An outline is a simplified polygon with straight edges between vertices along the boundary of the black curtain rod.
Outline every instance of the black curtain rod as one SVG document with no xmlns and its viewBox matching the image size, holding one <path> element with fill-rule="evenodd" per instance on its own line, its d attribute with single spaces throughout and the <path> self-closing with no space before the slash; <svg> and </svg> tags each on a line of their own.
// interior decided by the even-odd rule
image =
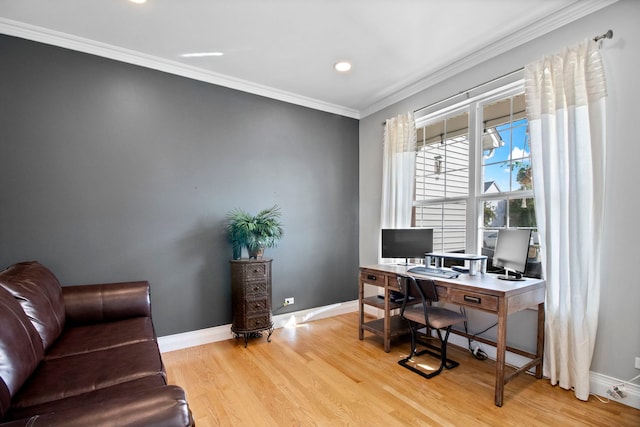
<svg viewBox="0 0 640 427">
<path fill-rule="evenodd" d="M 525 67 L 522 67 L 502 75 L 486 82 L 477 85 L 473 87 L 466 90 L 461 91 L 456 94 L 442 100 L 433 103 L 424 107 L 422 107 L 414 111 L 414 114 L 419 112 L 425 109 L 430 108 L 437 104 L 446 102 L 463 94 L 471 92 L 480 88 L 484 86 L 489 85 L 499 80 L 503 79 L 512 75 L 523 71 Z"/>
<path fill-rule="evenodd" d="M 414 114 L 419 112 L 425 109 L 433 107 L 435 105 L 446 102 L 463 94 L 470 92 L 486 85 L 488 85 L 494 82 L 507 77 L 524 70 L 524 66 L 520 68 L 505 74 L 486 82 L 480 84 L 468 89 L 459 92 L 455 94 L 444 99 L 440 100 L 421 108 L 414 110 Z M 386 125 L 386 119 L 382 124 L 382 125 Z"/>
<path fill-rule="evenodd" d="M 445 99 L 441 100 L 420 108 L 413 111 L 416 113 L 422 110 L 433 107 L 435 105 L 445 102 L 461 95 L 462 94 L 467 93 L 506 77 L 524 70 L 524 66 L 520 68 L 500 76 L 484 83 L 478 85 L 466 90 L 460 92 Z M 601 41 L 605 39 L 612 39 L 613 35 L 613 32 L 610 28 L 606 33 L 596 36 L 592 39 L 596 42 Z M 382 124 L 383 126 L 386 125 L 386 119 Z"/>
<path fill-rule="evenodd" d="M 613 35 L 613 31 L 612 30 L 608 30 L 607 32 L 601 35 L 599 35 L 593 38 L 594 41 L 597 42 L 603 39 L 612 39 Z"/>
</svg>

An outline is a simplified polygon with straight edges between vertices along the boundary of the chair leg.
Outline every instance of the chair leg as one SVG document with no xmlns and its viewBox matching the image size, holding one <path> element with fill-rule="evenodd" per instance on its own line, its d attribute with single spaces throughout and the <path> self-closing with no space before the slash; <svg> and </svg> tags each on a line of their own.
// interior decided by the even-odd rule
<svg viewBox="0 0 640 427">
<path fill-rule="evenodd" d="M 412 358 L 416 353 L 417 351 L 417 337 L 416 339 L 417 330 L 418 326 L 413 324 L 413 322 L 409 322 L 410 329 L 411 345 L 411 350 L 407 360 Z"/>
<path fill-rule="evenodd" d="M 447 328 L 443 339 L 441 330 L 437 329 L 437 332 L 441 347 L 439 348 L 427 342 L 416 339 L 415 335 L 417 331 L 416 332 L 411 324 L 411 351 L 408 357 L 398 361 L 398 364 L 428 379 L 438 375 L 445 369 L 451 369 L 459 366 L 459 363 L 446 357 L 447 343 L 450 332 L 450 327 Z M 420 356 L 425 354 L 428 354 L 441 360 L 440 366 L 435 370 L 428 373 L 418 369 L 408 363 L 414 357 Z M 418 342 L 427 348 L 418 352 L 417 347 Z"/>
<path fill-rule="evenodd" d="M 441 343 L 441 348 L 440 352 L 441 356 L 441 366 L 447 369 L 451 369 L 459 366 L 459 362 L 454 361 L 450 359 L 447 359 L 447 345 L 451 327 L 447 327 L 444 338 L 443 340 L 441 333 L 441 330 L 436 330 Z"/>
</svg>

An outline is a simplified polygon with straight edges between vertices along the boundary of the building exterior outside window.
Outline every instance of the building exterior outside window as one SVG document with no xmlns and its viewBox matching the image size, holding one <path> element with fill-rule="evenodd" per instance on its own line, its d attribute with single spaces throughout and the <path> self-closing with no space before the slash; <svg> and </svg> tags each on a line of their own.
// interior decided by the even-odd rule
<svg viewBox="0 0 640 427">
<path fill-rule="evenodd" d="M 480 253 L 492 256 L 498 231 L 503 228 L 529 228 L 534 230 L 530 257 L 533 262 L 537 255 L 537 237 L 533 193 L 534 178 L 532 173 L 526 114 L 522 81 L 496 89 L 439 110 L 434 110 L 417 118 L 416 185 L 413 210 L 413 226 L 434 228 L 434 251 Z"/>
</svg>

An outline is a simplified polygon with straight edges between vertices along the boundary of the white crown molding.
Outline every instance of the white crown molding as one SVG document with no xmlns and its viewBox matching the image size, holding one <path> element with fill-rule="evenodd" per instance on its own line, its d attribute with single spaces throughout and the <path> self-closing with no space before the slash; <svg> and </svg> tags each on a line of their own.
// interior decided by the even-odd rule
<svg viewBox="0 0 640 427">
<path fill-rule="evenodd" d="M 444 67 L 416 82 L 408 85 L 373 103 L 368 107 L 360 111 L 360 118 L 366 117 L 385 108 L 431 87 L 455 75 L 465 71 L 490 59 L 517 47 L 612 4 L 619 0 L 589 0 L 587 1 L 577 1 L 550 16 L 541 19 L 511 34 Z M 603 28 L 604 33 L 608 28 Z"/>
<path fill-rule="evenodd" d="M 61 47 L 165 72 L 293 104 L 356 119 L 361 119 L 420 92 L 485 61 L 614 3 L 619 0 L 576 0 L 572 4 L 557 12 L 513 33 L 506 37 L 464 57 L 415 82 L 397 86 L 401 89 L 390 88 L 387 95 L 383 95 L 361 111 L 288 92 L 225 75 L 208 71 L 177 62 L 87 39 L 0 17 L 0 33 Z"/>
<path fill-rule="evenodd" d="M 181 76 L 281 101 L 347 117 L 359 119 L 359 112 L 356 110 L 255 83 L 230 76 L 212 72 L 177 62 L 99 42 L 44 28 L 0 17 L 0 33 L 56 46 L 94 55 Z"/>
</svg>

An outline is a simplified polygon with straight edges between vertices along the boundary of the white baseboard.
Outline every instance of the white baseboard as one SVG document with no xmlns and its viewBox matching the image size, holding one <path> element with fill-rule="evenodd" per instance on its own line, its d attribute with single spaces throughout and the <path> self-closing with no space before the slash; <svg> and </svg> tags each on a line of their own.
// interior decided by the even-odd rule
<svg viewBox="0 0 640 427">
<path fill-rule="evenodd" d="M 638 409 L 640 409 L 640 386 L 632 383 L 626 383 L 622 380 L 591 371 L 590 374 L 590 393 L 606 399 L 609 398 L 622 404 Z M 531 359 L 507 351 L 505 357 L 506 363 L 511 366 L 519 367 L 528 363 Z M 613 386 L 618 386 L 624 383 L 626 397 L 615 399 L 608 396 L 607 391 Z M 463 348 L 468 348 L 468 342 L 467 338 L 457 335 L 451 334 L 449 340 L 450 343 Z M 496 347 L 482 343 L 481 347 L 490 359 L 496 360 Z M 529 371 L 534 374 L 534 368 Z"/>
<path fill-rule="evenodd" d="M 231 324 L 227 324 L 214 327 L 182 333 L 164 336 L 158 338 L 158 343 L 161 353 L 172 351 L 205 344 L 226 340 L 235 337 L 231 331 Z M 274 324 L 274 329 L 290 326 L 320 319 L 348 313 L 358 311 L 358 300 L 344 302 L 293 312 L 275 315 L 271 316 Z"/>
<path fill-rule="evenodd" d="M 595 372 L 590 372 L 590 391 L 591 393 L 620 403 L 640 410 L 640 385 L 632 383 L 626 383 L 624 381 Z M 627 396 L 623 398 L 610 398 L 606 392 L 613 386 L 619 386 L 624 383 L 624 390 Z"/>
<path fill-rule="evenodd" d="M 158 339 L 159 348 L 162 353 L 234 338 L 229 324 L 215 327 L 160 337 Z M 295 312 L 276 315 L 272 317 L 275 329 L 292 326 L 310 321 L 358 311 L 358 301 L 354 300 Z M 612 386 L 625 383 L 624 389 L 627 396 L 625 398 L 611 399 L 640 410 L 640 386 L 632 383 L 626 383 L 621 380 L 594 372 L 590 372 L 590 387 L 591 393 L 608 399 L 607 391 Z M 530 359 L 507 351 L 505 358 L 508 365 L 520 367 L 527 363 Z M 452 333 L 449 339 L 450 343 L 466 349 L 468 345 L 467 338 Z M 496 347 L 482 343 L 482 348 L 490 359 L 496 360 Z M 380 316 L 381 311 L 372 307 L 365 307 L 365 312 L 375 315 Z"/>
<path fill-rule="evenodd" d="M 161 353 L 192 347 L 225 340 L 233 337 L 230 328 L 230 324 L 198 330 L 182 333 L 158 337 L 158 343 Z"/>
</svg>

